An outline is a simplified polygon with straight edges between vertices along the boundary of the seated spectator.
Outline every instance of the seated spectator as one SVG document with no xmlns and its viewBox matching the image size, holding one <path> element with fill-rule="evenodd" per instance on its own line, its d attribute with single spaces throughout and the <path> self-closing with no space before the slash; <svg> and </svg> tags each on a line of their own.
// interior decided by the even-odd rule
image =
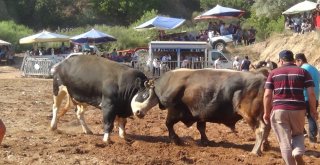
<svg viewBox="0 0 320 165">
<path fill-rule="evenodd" d="M 208 30 L 209 31 L 213 31 L 214 30 L 214 26 L 212 22 L 210 21 L 208 25 L 207 31 Z"/>
<path fill-rule="evenodd" d="M 116 49 L 113 49 L 113 50 L 110 54 L 112 60 L 116 60 L 118 57 L 118 55 Z"/>
<path fill-rule="evenodd" d="M 253 44 L 255 42 L 256 36 L 256 31 L 251 25 L 251 27 L 248 31 L 248 44 Z"/>
<path fill-rule="evenodd" d="M 154 59 L 153 60 L 152 64 L 153 66 L 153 76 L 160 76 L 160 60 L 156 58 Z"/>
<path fill-rule="evenodd" d="M 7 60 L 8 58 L 8 65 L 14 65 L 15 64 L 14 57 L 15 53 L 13 49 L 14 48 L 10 48 L 10 51 L 9 49 Z"/>
<path fill-rule="evenodd" d="M 242 40 L 243 33 L 241 28 L 238 28 L 236 32 L 233 36 L 233 42 L 235 46 L 239 44 L 240 42 L 241 44 L 241 38 Z"/>
<path fill-rule="evenodd" d="M 243 42 L 244 45 L 248 45 L 249 33 L 246 29 L 243 29 L 242 35 L 243 34 L 242 36 Z"/>
<path fill-rule="evenodd" d="M 300 33 L 301 31 L 301 26 L 302 22 L 301 17 L 297 16 L 293 18 L 294 28 L 294 29 L 296 33 Z"/>
<path fill-rule="evenodd" d="M 203 38 L 204 33 L 203 30 L 200 30 L 200 31 L 196 38 L 198 40 L 202 40 Z"/>
<path fill-rule="evenodd" d="M 225 24 L 223 21 L 220 26 L 220 33 L 223 37 L 223 35 L 228 35 L 229 33 L 229 32 L 225 26 Z"/>
<path fill-rule="evenodd" d="M 304 32 L 310 32 L 311 30 L 311 24 L 306 20 L 304 20 L 301 26 L 301 33 L 304 34 Z"/>
<path fill-rule="evenodd" d="M 87 42 L 83 44 L 82 47 L 82 51 L 85 52 L 89 53 L 91 50 L 88 42 Z"/>
<path fill-rule="evenodd" d="M 286 17 L 285 25 L 285 29 L 289 30 L 293 30 L 294 29 L 294 25 L 292 19 L 290 17 Z"/>
</svg>

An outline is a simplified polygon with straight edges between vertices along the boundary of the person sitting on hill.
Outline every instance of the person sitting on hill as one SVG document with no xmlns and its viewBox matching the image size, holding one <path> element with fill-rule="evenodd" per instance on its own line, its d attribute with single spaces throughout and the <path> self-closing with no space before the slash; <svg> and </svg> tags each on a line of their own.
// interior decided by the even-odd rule
<svg viewBox="0 0 320 165">
<path fill-rule="evenodd" d="M 311 23 L 310 25 L 309 21 L 305 20 L 303 20 L 303 22 L 301 26 L 301 33 L 304 34 L 306 32 L 310 32 L 311 30 Z"/>
<path fill-rule="evenodd" d="M 234 33 L 233 36 L 233 42 L 235 46 L 239 44 L 240 42 L 241 44 L 241 40 L 243 36 L 243 32 L 241 28 L 239 27 L 236 31 L 235 35 Z"/>
<path fill-rule="evenodd" d="M 87 42 L 83 44 L 82 47 L 82 51 L 85 52 L 89 53 L 91 50 L 88 42 Z"/>
<path fill-rule="evenodd" d="M 228 35 L 229 33 L 226 27 L 225 28 L 225 24 L 223 21 L 220 26 L 220 33 L 223 37 L 223 35 Z"/>
</svg>

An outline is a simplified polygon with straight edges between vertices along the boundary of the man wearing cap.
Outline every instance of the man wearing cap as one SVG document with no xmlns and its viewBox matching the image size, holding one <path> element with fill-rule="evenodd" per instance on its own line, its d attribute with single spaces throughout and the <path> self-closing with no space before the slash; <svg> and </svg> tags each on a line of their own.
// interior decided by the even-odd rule
<svg viewBox="0 0 320 165">
<path fill-rule="evenodd" d="M 316 100 L 314 90 L 314 84 L 310 75 L 307 71 L 295 65 L 294 62 L 293 53 L 289 50 L 284 50 L 279 53 L 279 63 L 281 67 L 275 69 L 270 72 L 265 85 L 264 102 L 264 114 L 263 116 L 264 120 L 267 124 L 271 123 L 271 126 L 274 131 L 280 146 L 281 153 L 282 157 L 287 165 L 304 164 L 303 158 L 302 157 L 305 151 L 303 130 L 304 130 L 306 108 L 303 93 L 303 89 L 306 88 L 308 93 L 311 116 L 317 121 L 318 115 L 316 108 Z"/>
<path fill-rule="evenodd" d="M 299 53 L 295 55 L 295 59 L 296 65 L 308 71 L 312 78 L 315 86 L 314 90 L 316 98 L 316 107 L 318 107 L 319 93 L 319 71 L 313 66 L 308 63 L 306 58 L 304 54 L 303 53 Z M 316 135 L 317 137 L 318 130 L 317 125 L 317 121 L 312 117 L 310 113 L 309 103 L 308 99 L 309 100 L 306 89 L 304 89 L 304 96 L 306 104 L 307 120 L 308 118 L 309 128 L 309 138 L 310 142 L 316 142 L 317 140 Z"/>
</svg>

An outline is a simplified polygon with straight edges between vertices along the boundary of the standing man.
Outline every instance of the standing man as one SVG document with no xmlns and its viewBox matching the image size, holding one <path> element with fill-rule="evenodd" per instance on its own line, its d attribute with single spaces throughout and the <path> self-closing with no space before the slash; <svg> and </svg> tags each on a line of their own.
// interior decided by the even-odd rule
<svg viewBox="0 0 320 165">
<path fill-rule="evenodd" d="M 295 57 L 296 65 L 308 71 L 308 72 L 311 76 L 315 86 L 314 90 L 316 98 L 316 107 L 318 107 L 319 93 L 319 71 L 313 66 L 308 63 L 306 58 L 304 54 L 303 53 L 299 53 L 295 55 Z M 310 113 L 309 100 L 306 89 L 304 89 L 304 96 L 306 104 L 306 112 L 309 125 L 309 138 L 310 142 L 317 142 L 317 137 L 316 137 L 318 132 L 317 121 L 312 117 Z"/>
<path fill-rule="evenodd" d="M 306 88 L 308 93 L 311 116 L 317 121 L 318 115 L 316 108 L 316 100 L 314 90 L 314 84 L 311 77 L 307 71 L 295 65 L 294 62 L 293 53 L 289 50 L 284 50 L 279 53 L 279 59 L 280 67 L 271 71 L 268 77 L 265 85 L 264 102 L 264 113 L 263 118 L 266 124 L 271 123 L 271 126 L 274 131 L 280 146 L 281 153 L 282 157 L 287 165 L 303 165 L 304 162 L 302 157 L 305 151 L 303 129 L 304 131 L 305 117 L 305 109 L 306 109 L 303 92 L 303 89 Z"/>
<path fill-rule="evenodd" d="M 241 62 L 241 66 L 240 67 L 241 71 L 249 71 L 250 66 L 252 66 L 255 70 L 255 68 L 251 63 L 251 62 L 248 57 L 249 56 L 245 56 L 245 59 Z"/>
<path fill-rule="evenodd" d="M 233 69 L 239 71 L 240 69 L 240 65 L 239 58 L 240 57 L 236 56 L 234 61 L 233 64 Z"/>
</svg>

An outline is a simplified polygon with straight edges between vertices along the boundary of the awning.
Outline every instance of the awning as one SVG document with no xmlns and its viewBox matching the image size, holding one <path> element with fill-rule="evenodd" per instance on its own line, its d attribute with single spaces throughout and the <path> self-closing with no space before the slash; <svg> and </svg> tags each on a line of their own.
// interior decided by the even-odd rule
<svg viewBox="0 0 320 165">
<path fill-rule="evenodd" d="M 0 46 L 5 45 L 10 45 L 12 44 L 6 41 L 0 40 Z"/>
<path fill-rule="evenodd" d="M 306 1 L 301 2 L 291 7 L 282 13 L 283 14 L 293 14 L 302 13 L 308 11 L 314 10 L 316 7 L 317 3 L 309 1 L 306 0 Z"/>
<path fill-rule="evenodd" d="M 219 6 L 221 5 L 216 5 L 215 7 L 210 10 L 209 10 L 202 14 L 194 18 L 196 20 L 206 19 L 219 18 L 234 18 L 242 16 L 244 13 L 244 11 L 227 7 Z"/>
<path fill-rule="evenodd" d="M 72 42 L 79 43 L 85 43 L 94 42 L 96 44 L 104 43 L 112 41 L 116 41 L 117 39 L 111 35 L 105 33 L 94 29 L 91 29 L 91 30 L 82 34 L 75 36 L 71 38 Z"/>
<path fill-rule="evenodd" d="M 161 30 L 170 30 L 175 28 L 179 26 L 185 22 L 185 19 L 173 18 L 169 17 L 157 16 L 156 17 L 134 28 L 137 29 L 148 29 L 155 28 Z"/>
<path fill-rule="evenodd" d="M 20 44 L 39 43 L 37 42 L 68 42 L 70 37 L 68 36 L 55 33 L 53 33 L 45 30 L 41 32 L 27 37 L 21 38 L 19 41 Z"/>
</svg>

